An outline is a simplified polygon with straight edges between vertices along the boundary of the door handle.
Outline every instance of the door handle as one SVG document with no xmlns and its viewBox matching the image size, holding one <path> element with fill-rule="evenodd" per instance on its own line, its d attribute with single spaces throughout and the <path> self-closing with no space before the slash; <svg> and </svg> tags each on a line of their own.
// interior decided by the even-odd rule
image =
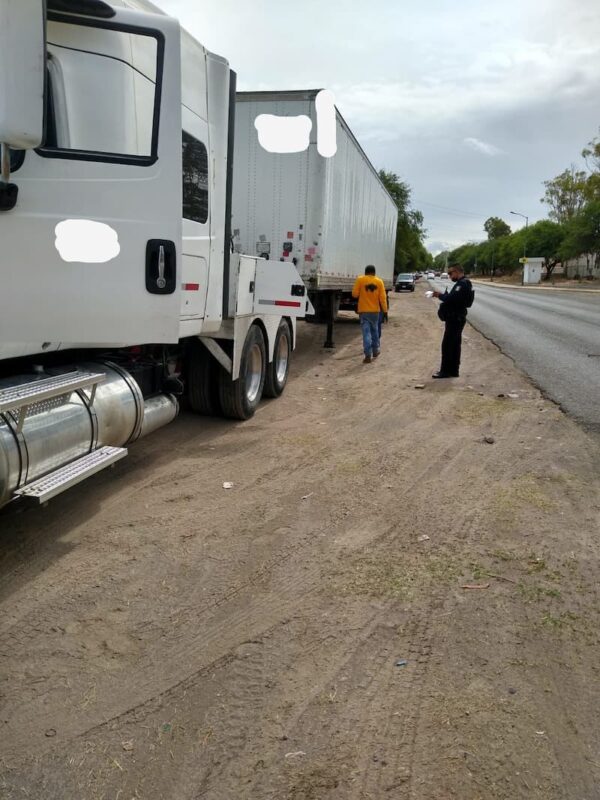
<svg viewBox="0 0 600 800">
<path fill-rule="evenodd" d="M 146 253 L 146 272 L 145 276 L 146 290 L 153 294 L 172 294 L 175 290 L 177 285 L 176 252 L 175 244 L 171 241 L 154 239 L 147 242 Z"/>
<path fill-rule="evenodd" d="M 162 290 L 166 287 L 165 272 L 165 254 L 164 245 L 161 244 L 159 247 L 158 258 L 158 276 L 156 282 L 157 288 Z"/>
</svg>

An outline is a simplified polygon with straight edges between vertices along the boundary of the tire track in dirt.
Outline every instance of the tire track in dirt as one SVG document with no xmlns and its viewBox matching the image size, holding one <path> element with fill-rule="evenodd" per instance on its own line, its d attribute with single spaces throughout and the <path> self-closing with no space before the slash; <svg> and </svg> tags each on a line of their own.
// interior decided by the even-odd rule
<svg viewBox="0 0 600 800">
<path fill-rule="evenodd" d="M 171 634 L 163 632 L 163 643 L 173 655 L 180 668 L 185 663 L 189 669 L 194 667 L 197 653 L 207 651 L 207 645 L 214 641 L 204 633 L 196 638 L 190 635 L 185 626 L 197 621 L 203 614 L 210 613 L 240 598 L 242 594 L 267 581 L 272 571 L 288 562 L 298 548 L 302 550 L 304 559 L 306 546 L 321 536 L 331 537 L 334 532 L 330 524 L 323 524 L 316 529 L 312 528 L 309 534 L 280 549 L 276 557 L 269 559 L 242 584 L 231 586 L 210 604 L 204 604 L 200 612 L 195 604 L 186 610 L 179 608 L 174 615 L 178 618 Z M 297 599 L 290 607 L 285 604 L 279 609 L 280 613 L 287 614 L 313 589 L 318 577 L 318 570 L 314 570 L 309 576 L 305 572 L 297 583 L 286 580 L 286 585 L 278 596 L 285 596 L 286 591 Z M 229 620 L 231 631 L 246 631 L 252 619 L 261 618 L 268 614 L 272 601 L 270 596 L 261 603 L 252 603 Z M 19 626 L 23 626 L 24 630 L 31 628 L 34 634 L 50 624 L 54 613 L 52 608 L 44 617 L 35 612 L 29 619 L 22 619 L 16 627 L 17 636 Z M 407 492 L 419 483 L 429 471 L 438 469 L 437 465 L 451 461 L 451 448 L 441 453 L 434 464 L 430 464 L 409 483 Z M 143 672 L 153 672 L 152 659 L 144 658 L 140 666 Z M 220 573 L 225 583 L 228 570 L 227 565 L 222 563 Z M 154 681 L 146 689 L 153 691 L 159 690 Z M 276 519 L 269 522 L 269 527 L 280 520 Z M 8 631 L 9 636 L 15 635 L 15 629 Z M 227 641 L 235 643 L 235 634 Z M 223 618 L 230 613 L 226 608 Z M 182 630 L 182 635 L 178 637 L 177 630 Z M 215 639 L 221 639 L 220 633 Z"/>
<path fill-rule="evenodd" d="M 131 474 L 144 485 L 131 496 L 110 497 L 110 483 L 81 497 L 101 500 L 91 523 L 85 523 L 83 504 L 64 498 L 69 521 L 64 538 L 57 517 L 51 525 L 58 546 L 46 552 L 53 569 L 24 571 L 3 619 L 24 636 L 5 664 L 23 663 L 24 684 L 13 682 L 11 703 L 38 697 L 19 719 L 22 753 L 11 741 L 13 725 L 4 737 L 13 756 L 14 784 L 48 800 L 43 773 L 54 775 L 55 800 L 69 796 L 67 758 L 87 756 L 80 778 L 108 753 L 124 765 L 121 741 L 151 728 L 151 734 L 170 718 L 182 723 L 168 750 L 143 749 L 125 776 L 112 765 L 95 779 L 94 792 L 70 792 L 85 798 L 126 796 L 142 785 L 149 798 L 299 800 L 395 797 L 420 800 L 423 775 L 443 768 L 429 751 L 440 702 L 439 689 L 457 679 L 464 641 L 477 657 L 479 642 L 468 640 L 465 627 L 470 621 L 479 633 L 504 606 L 498 600 L 512 588 L 500 583 L 487 593 L 462 593 L 437 568 L 468 569 L 472 559 L 485 561 L 495 544 L 493 505 L 496 492 L 522 473 L 538 474 L 532 397 L 511 401 L 494 416 L 496 390 L 522 386 L 503 366 L 491 396 L 482 399 L 460 383 L 413 393 L 405 374 L 418 374 L 418 357 L 389 350 L 388 372 L 367 380 L 358 364 L 358 339 L 344 364 L 327 363 L 335 384 L 321 401 L 310 367 L 293 388 L 300 398 L 266 410 L 249 428 L 220 432 L 215 450 L 186 439 L 182 428 L 175 460 L 142 462 L 155 446 L 142 450 Z M 140 633 L 143 647 L 113 673 L 102 676 L 101 663 L 48 651 L 52 680 L 60 674 L 77 686 L 83 668 L 98 667 L 98 698 L 72 715 L 29 674 L 46 642 L 43 626 L 65 617 L 98 626 L 97 613 L 117 632 Z M 403 601 L 376 593 L 336 594 L 335 572 L 353 569 L 354 561 L 413 567 L 428 579 Z M 580 736 L 568 733 L 575 766 L 556 780 L 564 783 L 582 769 Z M 208 484 L 235 471 L 236 492 L 212 495 Z M 129 619 L 108 617 L 112 604 L 132 600 Z M 511 649 L 510 620 L 521 621 L 512 603 L 501 643 Z M 544 517 L 548 545 L 559 545 L 561 532 Z M 304 441 L 308 425 L 327 419 L 316 440 Z M 139 599 L 133 596 L 134 570 L 145 577 Z M 569 711 L 567 700 L 556 706 L 555 728 Z M 475 657 L 493 689 L 500 678 Z M 56 738 L 40 740 L 45 724 L 59 729 Z M 584 685 L 584 671 L 577 678 L 568 702 L 577 706 L 576 686 Z M 140 522 L 135 538 L 127 535 L 128 518 Z M 484 431 L 496 435 L 496 446 L 481 444 Z M 569 679 L 565 670 L 556 670 L 553 687 Z M 297 440 L 280 445 L 288 424 Z M 550 412 L 540 430 L 551 437 Z M 24 516 L 22 530 L 38 546 Z M 396 658 L 408 657 L 407 667 L 394 667 Z M 533 513 L 515 517 L 522 524 L 533 520 Z M 142 563 L 128 560 L 139 547 Z M 556 762 L 566 756 L 554 742 Z M 540 692 L 535 698 L 541 707 L 549 700 Z M 515 532 L 505 528 L 506 548 Z M 478 356 L 489 346 L 473 343 Z M 266 433 L 278 444 L 265 448 Z M 34 792 L 30 772 L 40 776 Z M 308 756 L 284 757 L 302 749 Z M 487 630 L 484 647 L 494 648 Z M 583 730 L 593 742 L 593 725 Z M 288 738 L 277 745 L 282 728 Z M 505 769 L 519 767 L 517 757 Z M 431 541 L 417 543 L 423 532 Z"/>
</svg>

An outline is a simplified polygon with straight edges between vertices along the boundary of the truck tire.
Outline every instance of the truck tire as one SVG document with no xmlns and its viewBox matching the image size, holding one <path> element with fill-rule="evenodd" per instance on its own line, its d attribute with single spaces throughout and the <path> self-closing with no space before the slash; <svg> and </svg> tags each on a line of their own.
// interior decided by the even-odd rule
<svg viewBox="0 0 600 800">
<path fill-rule="evenodd" d="M 241 357 L 239 378 L 234 381 L 224 370 L 220 370 L 219 385 L 219 395 L 222 412 L 226 417 L 241 420 L 246 420 L 252 417 L 261 399 L 265 381 L 267 357 L 264 337 L 261 329 L 256 325 L 252 325 L 246 337 Z"/>
<path fill-rule="evenodd" d="M 221 414 L 218 392 L 218 364 L 201 342 L 196 340 L 191 343 L 188 355 L 187 384 L 187 396 L 190 408 L 195 413 L 207 416 L 213 416 Z"/>
<path fill-rule="evenodd" d="M 270 398 L 278 398 L 283 392 L 287 382 L 292 348 L 290 327 L 286 320 L 281 320 L 277 332 L 275 340 L 273 359 L 271 363 L 267 365 L 265 382 L 263 390 L 263 395 Z"/>
</svg>

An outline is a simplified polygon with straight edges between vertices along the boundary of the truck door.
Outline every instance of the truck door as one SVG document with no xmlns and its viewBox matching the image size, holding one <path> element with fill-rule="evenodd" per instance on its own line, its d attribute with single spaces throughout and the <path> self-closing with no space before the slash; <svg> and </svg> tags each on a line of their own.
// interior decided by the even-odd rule
<svg viewBox="0 0 600 800">
<path fill-rule="evenodd" d="M 0 240 L 2 248 L 0 298 L 0 342 L 58 342 L 98 346 L 174 342 L 178 339 L 181 283 L 181 144 L 180 31 L 178 23 L 169 17 L 119 9 L 108 19 L 49 12 L 47 33 L 48 69 L 46 142 L 39 150 L 12 154 L 14 182 L 19 188 L 18 204 L 13 211 L 0 213 Z"/>
</svg>

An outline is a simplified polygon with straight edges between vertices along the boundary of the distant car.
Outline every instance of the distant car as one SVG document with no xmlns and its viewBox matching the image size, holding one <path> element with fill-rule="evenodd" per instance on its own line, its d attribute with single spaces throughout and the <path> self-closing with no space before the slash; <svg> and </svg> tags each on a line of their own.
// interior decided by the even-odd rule
<svg viewBox="0 0 600 800">
<path fill-rule="evenodd" d="M 426 277 L 429 281 L 430 280 L 435 278 L 435 274 L 433 271 L 429 271 L 428 273 L 427 271 Z"/>
<path fill-rule="evenodd" d="M 395 286 L 395 292 L 400 292 L 404 290 L 410 291 L 414 292 L 415 288 L 415 279 L 412 273 L 407 273 L 403 274 L 399 274 L 396 279 Z"/>
<path fill-rule="evenodd" d="M 449 276 L 447 272 L 443 272 L 442 274 L 441 272 L 440 279 L 443 280 L 448 280 L 449 278 Z"/>
</svg>

